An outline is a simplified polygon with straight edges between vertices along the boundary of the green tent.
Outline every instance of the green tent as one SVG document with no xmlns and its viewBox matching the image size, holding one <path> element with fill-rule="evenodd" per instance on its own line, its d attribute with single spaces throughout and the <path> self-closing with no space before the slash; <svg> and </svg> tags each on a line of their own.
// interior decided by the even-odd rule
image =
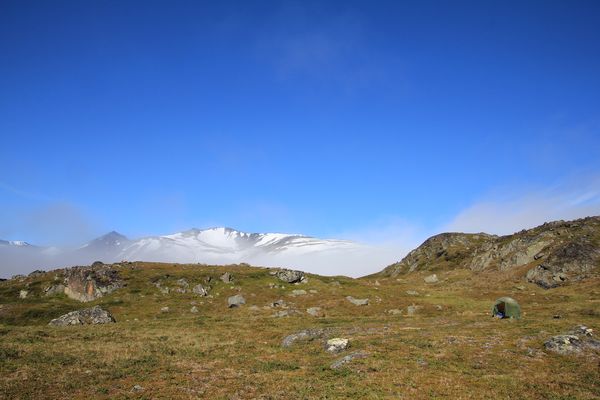
<svg viewBox="0 0 600 400">
<path fill-rule="evenodd" d="M 512 318 L 519 319 L 521 315 L 520 307 L 516 300 L 509 297 L 501 297 L 495 301 L 495 303 L 492 309 L 492 316 L 502 316 L 502 318 Z"/>
</svg>

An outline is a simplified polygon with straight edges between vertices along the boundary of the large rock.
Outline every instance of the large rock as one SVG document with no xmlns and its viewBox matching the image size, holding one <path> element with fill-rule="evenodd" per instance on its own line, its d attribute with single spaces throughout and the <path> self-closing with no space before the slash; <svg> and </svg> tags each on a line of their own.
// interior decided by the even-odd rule
<svg viewBox="0 0 600 400">
<path fill-rule="evenodd" d="M 349 339 L 343 338 L 334 338 L 327 340 L 325 347 L 326 351 L 330 353 L 338 353 L 348 348 L 349 346 Z"/>
<path fill-rule="evenodd" d="M 282 269 L 282 270 L 277 271 L 275 275 L 278 279 L 287 283 L 294 283 L 302 281 L 304 278 L 304 272 L 295 270 Z"/>
<path fill-rule="evenodd" d="M 291 334 L 285 337 L 282 342 L 282 347 L 291 347 L 295 343 L 299 341 L 308 341 L 323 337 L 325 334 L 325 330 L 321 329 L 306 329 L 301 331 Z"/>
<path fill-rule="evenodd" d="M 362 299 L 358 299 L 351 296 L 347 296 L 346 299 L 353 304 L 359 306 L 369 305 L 369 300 L 368 298 Z"/>
<path fill-rule="evenodd" d="M 228 298 L 228 307 L 231 308 L 238 307 L 246 303 L 245 298 L 241 295 L 237 294 L 239 295 L 232 296 Z"/>
<path fill-rule="evenodd" d="M 437 283 L 439 280 L 436 274 L 432 274 L 424 278 L 425 283 L 434 284 L 432 283 Z"/>
<path fill-rule="evenodd" d="M 118 271 L 106 265 L 102 265 L 98 267 L 76 267 L 65 269 L 65 287 L 64 292 L 70 298 L 83 302 L 87 302 L 95 300 L 124 286 L 123 282 L 119 277 Z"/>
<path fill-rule="evenodd" d="M 224 282 L 225 283 L 229 283 L 233 282 L 233 277 L 229 272 L 225 272 L 224 274 L 220 276 L 220 280 Z"/>
<path fill-rule="evenodd" d="M 544 288 L 548 289 L 560 286 L 563 282 L 567 281 L 568 277 L 564 272 L 556 271 L 552 268 L 544 265 L 540 265 L 533 268 L 527 272 L 526 277 L 527 281 L 534 283 Z"/>
<path fill-rule="evenodd" d="M 195 286 L 194 286 L 193 290 L 192 288 L 193 293 L 197 294 L 201 296 L 207 296 L 208 294 L 208 289 L 203 286 L 204 285 L 199 284 Z"/>
<path fill-rule="evenodd" d="M 116 321 L 108 311 L 104 310 L 99 306 L 95 306 L 95 307 L 74 311 L 52 320 L 48 325 L 55 326 L 84 325 L 85 324 L 100 324 L 113 323 Z"/>
</svg>

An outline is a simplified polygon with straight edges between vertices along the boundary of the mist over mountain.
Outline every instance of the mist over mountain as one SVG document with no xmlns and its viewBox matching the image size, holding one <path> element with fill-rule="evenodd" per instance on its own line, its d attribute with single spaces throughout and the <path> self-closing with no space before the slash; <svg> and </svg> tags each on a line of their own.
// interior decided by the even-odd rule
<svg viewBox="0 0 600 400">
<path fill-rule="evenodd" d="M 378 268 L 386 262 L 394 261 L 398 257 L 374 247 L 347 240 L 324 239 L 298 234 L 274 233 L 248 233 L 225 227 L 218 227 L 207 229 L 192 229 L 167 235 L 151 236 L 135 239 L 130 239 L 114 230 L 74 249 L 32 246 L 24 242 L 4 241 L 0 242 L 0 256 L 3 261 L 1 276 L 6 277 L 16 274 L 25 273 L 35 269 L 44 269 L 74 265 L 86 265 L 95 261 L 116 262 L 124 260 L 134 261 L 156 261 L 161 262 L 226 264 L 247 262 L 251 264 L 300 268 L 310 271 L 333 274 L 357 275 Z"/>
</svg>

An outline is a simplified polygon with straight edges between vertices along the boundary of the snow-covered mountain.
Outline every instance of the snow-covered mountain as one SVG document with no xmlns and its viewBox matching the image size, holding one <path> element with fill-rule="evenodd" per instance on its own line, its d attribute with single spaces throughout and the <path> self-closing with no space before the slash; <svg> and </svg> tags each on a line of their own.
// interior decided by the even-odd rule
<svg viewBox="0 0 600 400">
<path fill-rule="evenodd" d="M 135 240 L 130 240 L 112 231 L 108 240 L 106 235 L 91 242 L 82 248 L 97 248 L 100 242 L 112 258 L 118 260 L 141 260 L 213 263 L 250 262 L 269 256 L 303 255 L 318 252 L 347 251 L 359 248 L 359 244 L 348 241 L 328 239 L 321 239 L 295 234 L 269 233 L 246 233 L 230 228 L 219 227 L 202 230 L 193 229 L 168 235 L 147 237 Z"/>
<path fill-rule="evenodd" d="M 207 229 L 193 229 L 166 235 L 129 239 L 114 230 L 75 249 L 60 249 L 16 244 L 25 242 L 0 241 L 0 276 L 6 276 L 12 273 L 22 273 L 26 267 L 30 270 L 75 265 L 86 265 L 98 260 L 103 262 L 136 261 L 147 261 L 189 263 L 223 264 L 244 262 L 256 265 L 275 266 L 299 268 L 324 274 L 342 271 L 344 267 L 352 268 L 356 263 L 383 265 L 372 247 L 346 240 L 322 239 L 299 234 L 271 233 L 248 233 L 225 227 L 218 227 Z M 14 251 L 18 247 L 20 251 Z"/>
</svg>

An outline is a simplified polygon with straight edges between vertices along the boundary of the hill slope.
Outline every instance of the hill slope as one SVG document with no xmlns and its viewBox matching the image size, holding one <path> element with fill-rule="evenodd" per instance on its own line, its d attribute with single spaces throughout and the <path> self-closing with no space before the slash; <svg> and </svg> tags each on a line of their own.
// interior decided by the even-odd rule
<svg viewBox="0 0 600 400">
<path fill-rule="evenodd" d="M 546 223 L 535 228 L 504 236 L 498 236 L 485 234 L 445 233 L 431 237 L 397 263 L 390 265 L 377 275 L 394 277 L 400 275 L 422 270 L 431 271 L 464 268 L 474 271 L 511 271 L 518 270 L 529 281 L 546 288 L 556 287 L 569 282 L 581 280 L 600 273 L 600 217 L 589 217 L 573 221 L 558 221 Z"/>
</svg>

